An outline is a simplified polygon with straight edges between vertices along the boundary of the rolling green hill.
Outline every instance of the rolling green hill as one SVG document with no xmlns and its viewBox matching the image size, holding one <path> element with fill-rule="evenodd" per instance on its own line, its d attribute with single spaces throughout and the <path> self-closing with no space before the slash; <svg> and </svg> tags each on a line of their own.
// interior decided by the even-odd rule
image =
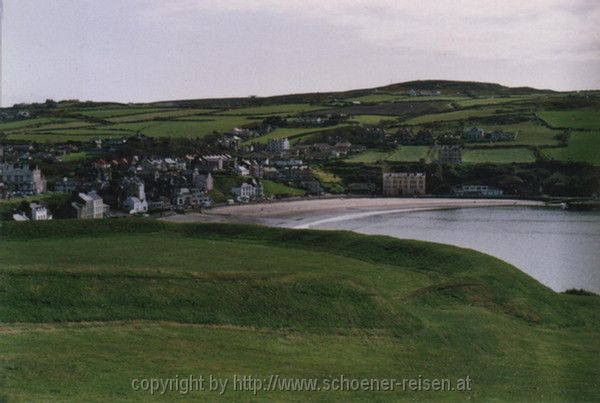
<svg viewBox="0 0 600 403">
<path fill-rule="evenodd" d="M 219 397 L 216 392 L 198 391 L 185 396 L 174 390 L 163 397 L 131 389 L 132 379 L 212 376 L 231 379 L 238 376 L 332 379 L 342 376 L 353 379 L 390 378 L 473 378 L 471 392 L 395 391 L 302 391 L 226 391 L 223 400 L 319 400 L 326 401 L 373 400 L 594 400 L 597 396 L 598 346 L 600 297 L 557 294 L 511 266 L 488 255 L 449 246 L 343 232 L 278 229 L 255 226 L 215 224 L 176 225 L 153 221 L 125 219 L 121 220 L 2 223 L 0 230 L 0 396 L 9 401 L 92 401 L 213 400 Z"/>
<path fill-rule="evenodd" d="M 593 149 L 596 138 L 590 135 L 572 136 L 572 144 L 557 140 L 562 131 L 593 131 L 600 127 L 600 98 L 597 92 L 558 92 L 528 88 L 513 88 L 491 83 L 438 80 L 424 80 L 395 84 L 382 87 L 337 92 L 293 94 L 265 97 L 250 97 L 167 101 L 142 104 L 127 104 L 61 101 L 48 108 L 42 104 L 27 107 L 32 117 L 28 119 L 6 119 L 0 122 L 0 141 L 41 143 L 88 142 L 95 139 L 124 138 L 141 135 L 156 138 L 168 138 L 180 141 L 208 139 L 212 134 L 224 134 L 236 127 L 256 128 L 267 118 L 293 119 L 303 115 L 347 114 L 349 119 L 340 121 L 334 126 L 317 126 L 306 123 L 289 126 L 273 126 L 274 130 L 256 138 L 247 139 L 247 143 L 255 141 L 263 144 L 274 138 L 291 137 L 293 143 L 310 141 L 318 136 L 326 137 L 327 130 L 342 128 L 347 132 L 358 127 L 381 126 L 391 135 L 401 127 L 413 130 L 432 129 L 437 137 L 447 132 L 462 132 L 473 127 L 517 133 L 516 140 L 505 143 L 477 143 L 477 148 L 486 147 L 495 148 L 478 155 L 471 149 L 465 162 L 493 161 L 499 163 L 523 163 L 546 158 L 598 165 L 597 159 L 578 151 L 582 149 Z M 516 159 L 505 145 L 521 146 L 523 155 Z M 16 108 L 8 108 L 8 116 L 14 116 Z M 399 162 L 415 161 L 410 155 Z M 426 95 L 438 90 L 439 96 Z M 354 160 L 372 160 L 355 156 Z M 495 158 L 490 158 L 485 154 L 493 154 Z"/>
</svg>

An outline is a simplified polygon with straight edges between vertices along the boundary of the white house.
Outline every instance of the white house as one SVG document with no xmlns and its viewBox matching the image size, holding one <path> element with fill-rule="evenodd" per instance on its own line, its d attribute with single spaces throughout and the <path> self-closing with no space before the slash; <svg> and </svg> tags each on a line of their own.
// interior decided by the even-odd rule
<svg viewBox="0 0 600 403">
<path fill-rule="evenodd" d="M 259 198 L 263 196 L 263 189 L 262 184 L 258 182 L 253 180 L 252 183 L 248 183 L 244 182 L 240 186 L 231 188 L 231 191 L 237 201 L 242 202 L 247 202 L 253 199 Z"/>
<path fill-rule="evenodd" d="M 46 207 L 40 204 L 34 203 L 30 203 L 30 216 L 31 220 L 35 221 L 50 220 L 53 218 L 51 214 L 50 215 Z"/>
<path fill-rule="evenodd" d="M 148 202 L 144 199 L 140 199 L 134 196 L 129 196 L 122 204 L 122 209 L 130 214 L 135 214 L 146 213 L 148 210 Z"/>
<path fill-rule="evenodd" d="M 250 175 L 250 170 L 246 167 L 243 165 L 237 165 L 234 167 L 234 171 L 237 176 L 239 176 L 246 177 Z"/>
<path fill-rule="evenodd" d="M 232 192 L 235 197 L 237 201 L 248 201 L 256 197 L 256 187 L 248 183 L 244 183 L 237 187 L 232 188 Z"/>
<path fill-rule="evenodd" d="M 127 192 L 128 196 L 122 204 L 122 209 L 130 214 L 135 214 L 146 213 L 148 210 L 148 203 L 146 199 L 144 182 L 138 178 L 132 178 L 125 181 L 125 185 L 127 188 Z"/>
</svg>

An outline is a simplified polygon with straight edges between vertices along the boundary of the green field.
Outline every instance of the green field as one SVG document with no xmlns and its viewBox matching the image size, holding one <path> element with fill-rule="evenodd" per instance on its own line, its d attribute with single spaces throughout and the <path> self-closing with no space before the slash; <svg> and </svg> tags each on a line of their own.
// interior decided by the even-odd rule
<svg viewBox="0 0 600 403">
<path fill-rule="evenodd" d="M 524 148 L 497 148 L 493 149 L 465 149 L 463 152 L 463 157 L 462 159 L 464 163 L 526 163 L 535 162 L 535 158 L 533 153 L 530 149 Z"/>
<path fill-rule="evenodd" d="M 254 115 L 258 116 L 262 115 L 281 114 L 287 113 L 288 114 L 295 114 L 322 109 L 324 107 L 306 104 L 280 104 L 276 105 L 249 107 L 230 109 L 217 114 L 234 115 Z"/>
<path fill-rule="evenodd" d="M 355 97 L 344 99 L 350 102 L 357 101 L 363 103 L 372 103 L 395 102 L 409 102 L 432 101 L 454 101 L 467 100 L 470 98 L 459 96 L 447 96 L 443 95 L 439 96 L 410 96 L 406 94 L 396 94 L 376 93 Z"/>
<path fill-rule="evenodd" d="M 94 108 L 79 110 L 75 112 L 82 115 L 96 118 L 100 119 L 111 118 L 122 116 L 132 115 L 139 114 L 145 114 L 164 111 L 171 109 L 161 108 L 133 107 L 123 107 L 119 108 Z"/>
<path fill-rule="evenodd" d="M 254 121 L 242 116 L 200 116 L 195 120 L 180 120 L 158 121 L 151 121 L 131 123 L 121 123 L 108 126 L 108 128 L 131 131 L 133 133 L 141 133 L 150 137 L 171 137 L 175 138 L 180 137 L 202 137 L 214 132 L 218 132 L 222 133 L 230 130 L 235 127 L 246 125 Z"/>
<path fill-rule="evenodd" d="M 567 147 L 544 149 L 544 154 L 553 159 L 565 161 L 570 161 L 587 162 L 596 165 L 600 165 L 600 134 L 599 130 L 594 132 L 574 132 L 572 133 Z"/>
<path fill-rule="evenodd" d="M 76 129 L 83 128 L 91 126 L 94 126 L 94 124 L 89 122 L 76 119 L 52 119 L 52 122 L 48 124 L 44 124 L 40 126 L 33 129 L 33 131 L 42 131 L 62 129 Z"/>
<path fill-rule="evenodd" d="M 7 223 L 0 228 L 0 321 L 1 397 L 6 401 L 103 401 L 215 400 L 219 394 L 198 390 L 184 396 L 174 390 L 163 396 L 131 389 L 132 379 L 212 376 L 231 379 L 235 376 L 331 379 L 447 378 L 452 381 L 469 376 L 472 380 L 472 391 L 404 391 L 302 392 L 226 390 L 220 400 L 331 401 L 466 400 L 493 401 L 589 401 L 597 399 L 597 369 L 600 297 L 556 294 L 508 264 L 484 254 L 443 245 L 333 231 L 303 231 L 217 224 L 177 225 L 151 221 L 109 220 Z"/>
<path fill-rule="evenodd" d="M 33 118 L 31 119 L 27 119 L 0 123 L 0 131 L 5 131 L 25 128 L 30 127 L 35 127 L 58 122 L 58 123 L 65 122 L 65 119 L 41 118 Z"/>
<path fill-rule="evenodd" d="M 136 133 L 133 132 L 99 129 L 91 129 L 87 130 L 65 130 L 49 131 L 41 133 L 34 132 L 7 134 L 7 140 L 23 140 L 32 141 L 40 143 L 57 143 L 71 141 L 87 141 L 99 138 L 117 138 L 129 136 Z"/>
<path fill-rule="evenodd" d="M 351 120 L 359 123 L 365 125 L 377 125 L 383 121 L 388 121 L 397 122 L 397 116 L 387 115 L 389 116 L 383 115 L 354 115 Z"/>
<path fill-rule="evenodd" d="M 468 109 L 451 112 L 424 115 L 413 118 L 403 123 L 410 125 L 418 125 L 437 122 L 465 120 L 470 118 L 492 116 L 498 111 L 495 109 Z"/>
<path fill-rule="evenodd" d="M 543 145 L 555 145 L 558 143 L 554 136 L 560 134 L 560 131 L 550 129 L 542 125 L 532 121 L 513 124 L 501 125 L 477 125 L 487 131 L 493 131 L 497 130 L 515 133 L 517 133 L 517 137 L 514 141 L 508 142 L 504 142 L 492 143 L 492 145 L 504 144 L 519 145 L 532 145 L 536 146 Z"/>
<path fill-rule="evenodd" d="M 131 115 L 124 116 L 112 117 L 106 120 L 115 123 L 122 123 L 131 122 L 148 121 L 152 120 L 185 117 L 205 114 L 209 113 L 214 112 L 214 110 L 204 109 L 174 109 L 176 110 L 159 111 L 155 111 L 150 113 L 146 113 Z"/>
<path fill-rule="evenodd" d="M 538 113 L 538 116 L 550 126 L 556 128 L 589 129 L 587 130 L 600 129 L 600 110 L 571 110 L 567 111 L 543 111 Z"/>
<path fill-rule="evenodd" d="M 306 194 L 305 190 L 285 185 L 284 184 L 268 180 L 262 180 L 263 189 L 265 196 L 269 197 L 274 196 L 282 195 L 295 196 L 302 196 Z"/>
<path fill-rule="evenodd" d="M 390 152 L 386 151 L 370 150 L 351 156 L 347 160 L 348 162 L 365 163 L 375 163 L 379 161 L 400 162 L 411 162 L 418 161 L 427 157 L 430 147 L 428 146 L 400 146 L 395 150 Z"/>
<path fill-rule="evenodd" d="M 298 140 L 298 138 L 307 136 L 314 133 L 323 132 L 321 131 L 336 129 L 349 126 L 346 124 L 339 124 L 334 126 L 322 127 L 315 127 L 293 128 L 277 128 L 265 135 L 255 139 L 250 139 L 246 141 L 251 142 L 255 141 L 262 144 L 266 144 L 269 140 L 274 139 L 279 139 L 286 138 Z"/>
<path fill-rule="evenodd" d="M 92 153 L 86 151 L 82 151 L 80 152 L 70 153 L 65 155 L 60 158 L 62 162 L 68 162 L 79 161 L 83 160 L 92 156 Z"/>
<path fill-rule="evenodd" d="M 531 97 L 523 96 L 515 96 L 511 97 L 487 97 L 472 99 L 460 100 L 455 103 L 462 108 L 464 108 L 476 106 L 493 105 L 511 103 L 520 101 L 531 100 Z"/>
</svg>

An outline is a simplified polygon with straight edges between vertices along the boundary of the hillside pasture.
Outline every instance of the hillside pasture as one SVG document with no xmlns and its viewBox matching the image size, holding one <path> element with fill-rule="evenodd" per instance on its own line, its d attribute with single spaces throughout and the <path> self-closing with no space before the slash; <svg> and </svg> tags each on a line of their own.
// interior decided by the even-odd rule
<svg viewBox="0 0 600 403">
<path fill-rule="evenodd" d="M 221 115 L 237 115 L 258 116 L 276 114 L 286 114 L 295 115 L 304 112 L 311 112 L 324 108 L 318 105 L 302 104 L 276 104 L 274 105 L 260 106 L 237 108 L 219 112 L 216 114 Z"/>
<path fill-rule="evenodd" d="M 10 121 L 0 123 L 0 131 L 9 131 L 18 129 L 39 127 L 47 124 L 62 123 L 70 120 L 66 119 L 59 119 L 53 118 L 42 117 L 38 118 L 34 118 L 20 120 Z"/>
<path fill-rule="evenodd" d="M 197 138 L 212 134 L 213 132 L 224 133 L 236 127 L 245 125 L 256 121 L 243 116 L 203 116 L 193 120 L 187 118 L 180 120 L 156 121 L 152 121 L 129 123 L 120 123 L 109 126 L 109 128 L 129 131 L 133 133 L 140 133 L 150 137 Z"/>
<path fill-rule="evenodd" d="M 578 109 L 580 110 L 557 111 L 542 111 L 538 113 L 538 116 L 547 123 L 550 127 L 563 129 L 565 128 L 591 130 L 596 130 L 600 129 L 600 110 L 586 109 Z"/>
<path fill-rule="evenodd" d="M 87 141 L 98 138 L 118 138 L 131 136 L 136 133 L 123 130 L 93 129 L 76 130 L 62 130 L 38 132 L 23 132 L 11 133 L 7 135 L 7 140 L 13 140 L 30 141 L 44 143 L 56 143 L 72 141 Z"/>
<path fill-rule="evenodd" d="M 489 132 L 498 130 L 507 132 L 518 133 L 517 137 L 514 141 L 506 142 L 490 143 L 492 146 L 505 144 L 516 145 L 530 145 L 534 146 L 547 145 L 555 145 L 559 142 L 555 138 L 556 135 L 560 134 L 560 130 L 553 130 L 534 121 L 529 121 L 512 124 L 502 125 L 473 125 L 484 129 Z M 464 126 L 467 128 L 473 127 L 469 125 Z"/>
<path fill-rule="evenodd" d="M 422 114 L 430 114 L 445 111 L 452 109 L 448 102 L 440 101 L 431 100 L 419 102 L 407 102 L 385 103 L 377 105 L 354 105 L 327 109 L 319 112 L 322 114 L 332 114 L 337 113 L 351 115 L 374 115 L 397 116 L 416 116 Z"/>
<path fill-rule="evenodd" d="M 527 148 L 492 148 L 488 149 L 465 149 L 463 152 L 463 163 L 495 163 L 499 164 L 508 163 L 530 163 L 535 162 L 535 157 L 532 151 Z"/>
<path fill-rule="evenodd" d="M 28 128 L 24 130 L 34 132 L 53 130 L 74 129 L 79 129 L 91 127 L 95 126 L 95 124 L 87 121 L 76 119 L 58 119 L 50 123 L 41 125 L 34 128 Z"/>
<path fill-rule="evenodd" d="M 350 156 L 347 160 L 348 162 L 361 163 L 375 163 L 380 161 L 397 162 L 416 162 L 422 159 L 426 159 L 428 155 L 430 148 L 429 146 L 400 146 L 395 150 L 390 152 L 386 151 L 370 150 Z"/>
<path fill-rule="evenodd" d="M 456 103 L 459 107 L 464 108 L 493 105 L 506 104 L 524 101 L 534 100 L 534 99 L 539 97 L 538 95 L 532 96 L 526 96 L 522 96 L 500 97 L 486 97 L 470 99 L 457 100 Z"/>
<path fill-rule="evenodd" d="M 158 111 L 147 113 L 123 116 L 107 118 L 107 120 L 114 123 L 119 123 L 134 122 L 158 120 L 183 117 L 202 115 L 214 112 L 214 110 L 206 109 L 179 109 L 181 110 Z"/>
<path fill-rule="evenodd" d="M 486 109 L 468 109 L 450 112 L 435 114 L 429 114 L 412 118 L 405 121 L 404 123 L 408 125 L 419 125 L 438 122 L 466 120 L 473 118 L 492 116 L 498 113 L 498 110 L 493 108 L 488 108 Z"/>
<path fill-rule="evenodd" d="M 177 109 L 164 108 L 144 107 L 127 107 L 123 107 L 117 108 L 112 107 L 110 108 L 96 108 L 82 109 L 74 111 L 76 113 L 85 116 L 99 119 L 103 119 L 114 118 L 122 116 L 128 116 L 142 114 L 157 113 L 166 111 L 177 110 Z"/>
<path fill-rule="evenodd" d="M 581 131 L 576 131 L 571 134 L 568 147 L 552 148 L 543 149 L 545 155 L 552 159 L 563 161 L 580 162 L 586 162 L 595 165 L 600 165 L 600 131 L 585 132 Z"/>
<path fill-rule="evenodd" d="M 377 125 L 384 121 L 397 122 L 398 120 L 397 116 L 389 115 L 356 115 L 351 117 L 351 121 L 353 121 L 363 125 Z"/>
<path fill-rule="evenodd" d="M 278 128 L 265 135 L 259 137 L 255 139 L 250 139 L 246 142 L 251 142 L 255 141 L 262 144 L 266 144 L 269 140 L 273 139 L 277 139 L 288 138 L 292 142 L 297 141 L 301 138 L 328 130 L 343 128 L 349 126 L 346 124 L 338 124 L 338 125 L 323 127 Z"/>
</svg>

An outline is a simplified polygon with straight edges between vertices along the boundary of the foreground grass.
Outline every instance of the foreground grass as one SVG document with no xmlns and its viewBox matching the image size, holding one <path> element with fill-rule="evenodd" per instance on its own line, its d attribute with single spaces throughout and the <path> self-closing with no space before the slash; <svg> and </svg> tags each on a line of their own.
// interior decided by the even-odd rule
<svg viewBox="0 0 600 403">
<path fill-rule="evenodd" d="M 215 376 L 231 379 L 235 375 L 270 376 L 324 379 L 343 375 L 349 378 L 473 378 L 472 392 L 264 392 L 256 394 L 229 389 L 222 398 L 228 400 L 453 400 L 594 400 L 597 391 L 598 319 L 599 298 L 556 294 L 504 262 L 480 253 L 448 246 L 339 232 L 304 231 L 233 225 L 181 225 L 129 220 L 85 222 L 5 223 L 0 228 L 0 371 L 3 381 L 1 394 L 11 401 L 123 401 L 182 398 L 177 392 L 161 397 L 130 389 L 132 378 Z M 216 393 L 196 392 L 183 398 L 202 400 L 219 398 Z"/>
</svg>

